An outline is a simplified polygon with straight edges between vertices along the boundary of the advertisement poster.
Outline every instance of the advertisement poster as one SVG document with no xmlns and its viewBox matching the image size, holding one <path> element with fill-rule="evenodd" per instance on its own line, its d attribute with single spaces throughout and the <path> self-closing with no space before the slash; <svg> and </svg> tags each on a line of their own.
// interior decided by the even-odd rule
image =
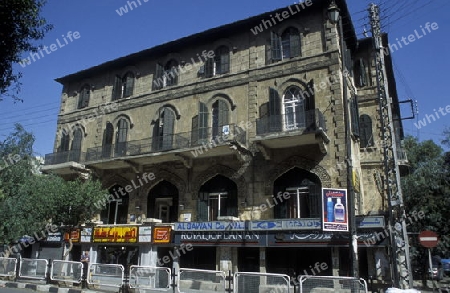
<svg viewBox="0 0 450 293">
<path fill-rule="evenodd" d="M 345 231 L 349 231 L 348 220 L 347 193 L 347 189 L 340 189 L 322 188 L 322 215 L 323 231 L 336 231 L 340 232 Z"/>
</svg>

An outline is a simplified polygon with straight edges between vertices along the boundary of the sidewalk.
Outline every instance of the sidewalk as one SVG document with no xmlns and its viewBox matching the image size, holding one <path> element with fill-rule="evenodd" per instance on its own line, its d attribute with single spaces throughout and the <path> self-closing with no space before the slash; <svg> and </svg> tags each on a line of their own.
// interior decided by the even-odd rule
<svg viewBox="0 0 450 293">
<path fill-rule="evenodd" d="M 31 283 L 34 281 L 26 280 L 21 280 L 20 282 L 16 281 L 8 281 L 0 280 L 0 288 L 4 287 L 9 288 L 28 289 L 41 292 L 58 293 L 104 293 L 109 291 L 97 291 L 88 289 L 74 288 L 62 288 L 52 284 L 36 283 Z M 116 292 L 120 292 L 118 287 Z"/>
</svg>

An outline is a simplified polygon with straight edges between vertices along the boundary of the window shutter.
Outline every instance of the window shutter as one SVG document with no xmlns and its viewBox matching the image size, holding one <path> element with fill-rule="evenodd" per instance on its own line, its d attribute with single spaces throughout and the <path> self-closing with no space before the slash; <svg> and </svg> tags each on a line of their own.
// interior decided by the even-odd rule
<svg viewBox="0 0 450 293">
<path fill-rule="evenodd" d="M 359 59 L 359 72 L 360 86 L 366 86 L 367 84 L 367 78 L 366 74 L 365 61 L 364 63 L 363 59 Z"/>
<path fill-rule="evenodd" d="M 290 55 L 291 59 L 293 57 L 297 57 L 301 55 L 301 46 L 300 35 L 297 29 L 291 31 L 290 40 L 290 51 L 291 49 Z"/>
<path fill-rule="evenodd" d="M 70 151 L 69 150 L 69 144 L 70 138 L 68 134 L 64 133 L 61 138 L 61 142 L 59 151 L 62 152 Z"/>
<path fill-rule="evenodd" d="M 168 108 L 164 108 L 163 121 L 163 148 L 164 150 L 171 149 L 172 147 L 173 142 L 174 124 L 175 116 L 172 110 Z"/>
<path fill-rule="evenodd" d="M 164 81 L 163 77 L 164 73 L 164 69 L 162 65 L 158 63 L 157 63 L 154 77 L 153 82 L 152 90 L 158 90 L 163 88 L 164 86 Z"/>
<path fill-rule="evenodd" d="M 351 120 L 352 125 L 351 126 L 352 134 L 355 136 L 359 137 L 360 132 L 359 129 L 359 112 L 358 108 L 357 97 L 355 96 L 354 98 L 350 100 L 350 104 Z"/>
<path fill-rule="evenodd" d="M 85 95 L 83 100 L 83 104 L 82 107 L 87 107 L 89 104 L 90 95 L 90 91 L 89 89 L 85 89 Z"/>
<path fill-rule="evenodd" d="M 202 77 L 205 76 L 205 64 L 200 66 L 198 71 L 197 74 L 198 77 Z"/>
<path fill-rule="evenodd" d="M 359 119 L 360 125 L 360 147 L 364 148 L 366 147 L 373 146 L 373 138 L 372 125 L 372 121 L 371 119 L 368 115 L 364 114 L 362 115 L 361 115 Z"/>
<path fill-rule="evenodd" d="M 120 77 L 119 76 L 115 76 L 113 90 L 113 94 L 112 99 L 113 101 L 116 100 L 120 99 L 122 96 L 122 81 Z"/>
<path fill-rule="evenodd" d="M 269 115 L 268 128 L 270 132 L 277 131 L 281 131 L 282 120 L 281 113 L 281 100 L 277 90 L 273 88 L 269 88 Z"/>
<path fill-rule="evenodd" d="M 230 55 L 229 48 L 225 46 L 222 46 L 218 51 L 219 59 L 219 63 L 217 67 L 216 65 L 216 70 L 218 74 L 224 74 L 229 72 Z"/>
<path fill-rule="evenodd" d="M 202 192 L 200 192 L 198 197 L 197 204 L 197 221 L 208 221 L 208 193 Z"/>
<path fill-rule="evenodd" d="M 281 38 L 276 33 L 272 32 L 271 33 L 271 58 L 272 62 L 276 61 L 280 61 L 282 59 L 281 56 Z"/>
<path fill-rule="evenodd" d="M 81 150 L 82 133 L 81 130 L 78 129 L 74 131 L 74 137 L 72 143 L 71 150 Z"/>
<path fill-rule="evenodd" d="M 102 151 L 103 158 L 107 158 L 111 156 L 111 147 L 113 140 L 113 133 L 114 131 L 113 126 L 112 124 L 108 122 L 105 129 L 103 138 Z"/>
<path fill-rule="evenodd" d="M 192 123 L 191 142 L 192 145 L 196 145 L 198 144 L 199 134 L 199 115 L 195 115 L 192 119 Z"/>
<path fill-rule="evenodd" d="M 228 106 L 226 102 L 222 100 L 218 100 L 218 126 L 220 127 L 226 125 L 228 125 Z"/>
<path fill-rule="evenodd" d="M 77 109 L 79 109 L 83 108 L 84 100 L 83 102 L 84 96 L 84 90 L 83 88 L 79 94 L 78 104 Z"/>
<path fill-rule="evenodd" d="M 124 97 L 128 97 L 132 95 L 133 94 L 134 84 L 134 75 L 130 73 L 129 72 L 126 76 L 125 84 L 125 88 Z"/>
<path fill-rule="evenodd" d="M 204 76 L 207 78 L 212 77 L 214 74 L 214 59 L 212 58 L 210 58 L 205 61 L 205 72 Z"/>
<path fill-rule="evenodd" d="M 208 109 L 205 103 L 200 102 L 199 105 L 199 110 L 198 137 L 200 141 L 201 144 L 202 140 L 206 140 L 208 136 Z"/>
</svg>

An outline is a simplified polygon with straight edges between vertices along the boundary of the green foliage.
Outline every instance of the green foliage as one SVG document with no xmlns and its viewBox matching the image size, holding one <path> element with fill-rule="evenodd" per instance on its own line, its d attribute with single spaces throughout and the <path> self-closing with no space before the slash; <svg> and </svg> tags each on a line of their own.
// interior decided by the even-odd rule
<svg viewBox="0 0 450 293">
<path fill-rule="evenodd" d="M 446 157 L 442 148 L 430 140 L 419 142 L 414 137 L 407 137 L 405 141 L 405 146 L 410 164 L 410 174 L 402 179 L 402 186 L 405 204 L 407 212 L 418 211 L 423 211 L 426 217 L 412 223 L 408 226 L 408 232 L 419 232 L 425 230 L 431 230 L 437 232 L 441 237 L 441 243 L 434 253 L 444 254 L 450 247 L 450 239 L 446 236 L 450 234 L 450 196 L 449 165 L 446 161 Z M 417 255 L 423 253 L 423 249 L 418 245 L 417 241 L 414 237 L 412 244 L 416 246 L 413 252 Z"/>
<path fill-rule="evenodd" d="M 22 74 L 13 72 L 12 65 L 21 61 L 21 55 L 26 52 L 36 52 L 39 48 L 32 42 L 43 39 L 44 35 L 52 28 L 40 15 L 42 8 L 46 1 L 44 0 L 4 0 L 0 2 L 0 97 L 0 101 L 3 96 L 8 95 L 17 100 L 21 100 L 17 96 L 20 89 L 20 84 L 19 80 Z"/>
<path fill-rule="evenodd" d="M 16 129 L 0 146 L 0 158 L 7 157 L 11 154 L 20 154 L 21 159 L 13 164 L 9 164 L 0 171 L 0 243 L 8 243 L 13 242 L 25 235 L 41 232 L 49 221 L 56 225 L 75 226 L 91 220 L 99 211 L 95 203 L 102 199 L 107 191 L 102 189 L 100 182 L 92 180 L 86 180 L 64 181 L 60 176 L 36 174 L 32 172 L 35 165 L 32 150 L 32 145 L 34 141 L 32 134 L 25 131 L 20 125 L 16 125 Z"/>
</svg>

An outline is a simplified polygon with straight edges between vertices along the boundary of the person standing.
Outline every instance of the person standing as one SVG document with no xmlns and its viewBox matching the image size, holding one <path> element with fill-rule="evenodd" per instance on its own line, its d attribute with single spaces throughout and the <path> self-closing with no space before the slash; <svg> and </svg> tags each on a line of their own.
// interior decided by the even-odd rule
<svg viewBox="0 0 450 293">
<path fill-rule="evenodd" d="M 82 288 L 86 288 L 87 280 L 88 269 L 89 263 L 89 251 L 84 251 L 81 257 L 81 261 L 83 265 L 82 271 L 83 269 L 82 280 Z"/>
</svg>

